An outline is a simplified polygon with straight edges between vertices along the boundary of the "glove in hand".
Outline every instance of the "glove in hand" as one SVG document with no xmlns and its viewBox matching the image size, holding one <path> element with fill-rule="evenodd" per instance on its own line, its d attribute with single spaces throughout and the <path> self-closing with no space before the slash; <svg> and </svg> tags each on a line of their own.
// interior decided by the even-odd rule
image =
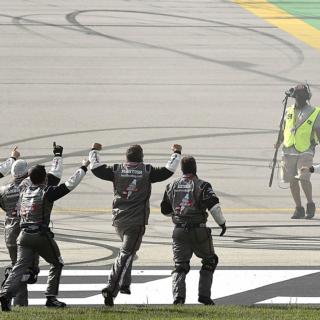
<svg viewBox="0 0 320 320">
<path fill-rule="evenodd" d="M 60 156 L 61 158 L 63 151 L 63 147 L 59 145 L 56 145 L 56 142 L 53 142 L 53 152 L 55 156 Z"/>
<path fill-rule="evenodd" d="M 224 222 L 221 226 L 220 224 L 220 226 L 222 230 L 220 234 L 221 237 L 224 235 L 227 229 L 226 225 L 225 224 Z"/>
</svg>

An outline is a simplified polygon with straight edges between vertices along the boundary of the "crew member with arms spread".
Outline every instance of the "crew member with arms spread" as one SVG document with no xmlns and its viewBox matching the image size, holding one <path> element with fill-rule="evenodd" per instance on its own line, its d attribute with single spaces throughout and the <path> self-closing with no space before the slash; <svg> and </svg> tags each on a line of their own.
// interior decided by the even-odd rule
<svg viewBox="0 0 320 320">
<path fill-rule="evenodd" d="M 149 201 L 151 193 L 151 184 L 165 180 L 173 175 L 180 162 L 182 146 L 175 144 L 172 147 L 173 154 L 165 167 L 158 168 L 143 162 L 143 151 L 140 145 L 133 145 L 128 148 L 126 152 L 126 162 L 121 164 L 115 164 L 112 166 L 107 166 L 100 162 L 99 153 L 102 147 L 100 143 L 94 143 L 89 154 L 90 167 L 94 175 L 101 179 L 113 182 L 114 196 L 112 213 L 113 215 L 113 225 L 122 242 L 118 255 L 111 270 L 107 285 L 102 291 L 105 306 L 114 306 L 114 299 L 117 295 L 119 291 L 124 294 L 131 294 L 130 288 L 131 280 L 131 272 L 133 259 L 141 244 L 150 213 L 150 206 Z"/>
</svg>

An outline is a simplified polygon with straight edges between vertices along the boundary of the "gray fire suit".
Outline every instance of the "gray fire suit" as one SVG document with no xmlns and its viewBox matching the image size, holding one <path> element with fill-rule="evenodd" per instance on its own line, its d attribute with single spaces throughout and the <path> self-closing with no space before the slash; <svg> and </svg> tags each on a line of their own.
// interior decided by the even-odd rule
<svg viewBox="0 0 320 320">
<path fill-rule="evenodd" d="M 15 220 L 18 220 L 16 210 L 16 206 L 19 196 L 19 191 L 17 192 L 15 191 L 16 187 L 20 184 L 21 181 L 13 181 L 12 183 L 6 186 L 2 186 L 0 189 L 0 205 L 1 209 L 5 211 L 6 215 L 4 226 L 5 228 L 5 240 L 9 253 L 12 262 L 12 266 L 16 261 L 16 242 L 15 240 L 18 235 L 20 231 L 19 222 L 17 224 Z M 16 159 L 11 157 L 4 162 L 0 164 L 0 178 L 4 177 L 10 172 L 12 165 Z M 8 227 L 10 229 L 9 225 L 12 224 L 12 236 L 10 236 L 10 232 L 7 232 Z M 6 218 L 12 218 L 12 221 L 11 221 Z M 11 196 L 12 192 L 13 188 L 13 197 Z M 17 227 L 19 230 L 17 233 Z M 15 226 L 18 224 L 18 227 Z M 16 234 L 16 237 L 13 235 Z M 8 193 L 8 197 L 6 196 Z"/>
<path fill-rule="evenodd" d="M 180 161 L 181 155 L 178 153 L 173 153 L 170 159 L 165 167 L 155 168 L 149 164 L 128 162 L 123 164 L 116 164 L 111 167 L 108 167 L 100 162 L 98 150 L 92 150 L 89 155 L 90 165 L 93 174 L 99 178 L 104 180 L 113 181 L 114 195 L 112 214 L 113 214 L 113 225 L 122 242 L 118 255 L 111 270 L 106 289 L 115 298 L 121 288 L 129 288 L 131 281 L 131 273 L 133 258 L 140 247 L 145 230 L 145 226 L 148 222 L 150 211 L 150 206 L 149 201 L 151 193 L 151 184 L 157 182 L 164 181 L 173 175 Z"/>
<path fill-rule="evenodd" d="M 19 186 L 23 178 L 15 179 L 10 183 L 0 188 L 0 207 L 4 210 L 6 214 L 4 226 L 5 236 L 5 242 L 10 256 L 11 262 L 12 267 L 5 270 L 8 272 L 14 266 L 17 260 L 17 239 L 20 232 L 20 217 L 17 213 L 17 206 L 19 198 L 20 192 L 20 188 Z M 28 278 L 24 277 L 26 281 L 21 282 L 21 286 L 14 300 L 14 305 L 27 306 L 28 304 L 28 297 L 27 284 Z M 33 263 L 29 267 L 28 274 L 31 273 L 33 274 L 33 279 L 39 272 L 39 259 L 36 255 Z"/>
<path fill-rule="evenodd" d="M 206 225 L 208 215 L 207 210 L 209 210 L 216 222 L 220 225 L 224 225 L 226 221 L 222 214 L 218 198 L 213 191 L 211 186 L 208 182 L 201 180 L 196 176 L 189 174 L 177 179 L 167 186 L 161 205 L 161 212 L 165 215 L 171 216 L 175 227 L 173 231 L 173 251 L 175 267 L 172 274 L 172 287 L 174 300 L 180 299 L 184 302 L 186 295 L 186 287 L 185 282 L 186 276 L 190 269 L 190 260 L 193 254 L 202 259 L 202 267 L 200 271 L 200 275 L 198 291 L 199 295 L 210 299 L 211 293 L 212 277 L 218 263 L 218 257 L 215 253 L 212 240 L 211 231 Z"/>
<path fill-rule="evenodd" d="M 62 157 L 55 157 L 53 165 L 47 177 L 47 184 L 39 185 L 33 185 L 29 178 L 24 180 L 24 185 L 20 195 L 19 206 L 21 221 L 21 231 L 17 240 L 18 248 L 18 257 L 17 262 L 2 289 L 0 295 L 10 298 L 16 295 L 20 282 L 28 267 L 32 263 L 35 254 L 38 254 L 50 264 L 50 268 L 47 285 L 46 296 L 57 296 L 58 292 L 63 262 L 58 246 L 54 239 L 54 235 L 49 226 L 52 208 L 54 202 L 66 195 L 76 187 L 81 181 L 88 169 L 84 166 L 79 169 L 64 183 L 57 186 L 60 180 L 62 173 Z"/>
<path fill-rule="evenodd" d="M 11 261 L 11 266 L 6 268 L 5 277 L 7 277 L 11 271 L 17 260 L 17 243 L 16 245 L 17 238 L 20 232 L 20 218 L 17 214 L 17 204 L 19 199 L 20 191 L 19 185 L 24 178 L 16 178 L 10 183 L 1 187 L 0 188 L 0 207 L 6 214 L 4 223 L 4 227 L 5 241 Z M 28 306 L 28 300 L 27 281 L 21 283 L 20 288 L 14 300 L 14 305 L 24 306 Z M 7 161 L 0 165 L 0 171 L 3 176 L 10 172 L 11 167 L 15 160 L 14 158 L 7 159 Z M 34 275 L 37 274 L 39 269 L 38 266 L 39 259 L 35 259 L 34 263 L 30 268 L 29 272 L 32 272 Z M 24 278 L 27 280 L 27 274 Z"/>
</svg>

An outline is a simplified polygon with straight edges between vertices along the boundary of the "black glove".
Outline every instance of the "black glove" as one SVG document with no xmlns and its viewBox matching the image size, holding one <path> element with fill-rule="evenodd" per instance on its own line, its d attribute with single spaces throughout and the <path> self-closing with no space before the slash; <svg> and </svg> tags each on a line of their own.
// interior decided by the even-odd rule
<svg viewBox="0 0 320 320">
<path fill-rule="evenodd" d="M 225 223 L 221 224 L 220 226 L 222 230 L 220 234 L 221 237 L 224 235 L 227 229 L 226 225 L 225 224 Z"/>
<path fill-rule="evenodd" d="M 56 145 L 56 142 L 53 142 L 53 152 L 55 156 L 60 156 L 61 158 L 63 151 L 63 147 L 59 145 Z"/>
</svg>

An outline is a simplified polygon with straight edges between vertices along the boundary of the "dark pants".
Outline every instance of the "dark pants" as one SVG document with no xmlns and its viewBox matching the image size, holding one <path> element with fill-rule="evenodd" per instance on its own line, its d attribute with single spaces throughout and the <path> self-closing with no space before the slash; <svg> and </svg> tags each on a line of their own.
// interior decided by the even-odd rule
<svg viewBox="0 0 320 320">
<path fill-rule="evenodd" d="M 175 266 L 175 268 L 172 274 L 172 287 L 174 300 L 178 298 L 186 299 L 186 286 L 185 282 L 186 276 L 190 269 L 190 260 L 193 254 L 202 259 L 202 267 L 200 271 L 199 285 L 198 290 L 199 296 L 202 296 L 210 298 L 211 294 L 212 277 L 218 262 L 218 258 L 214 251 L 211 233 L 211 229 L 204 227 L 188 228 L 190 229 L 180 228 L 176 227 L 173 232 L 173 251 Z"/>
<path fill-rule="evenodd" d="M 122 240 L 122 244 L 120 250 L 116 259 L 112 267 L 110 275 L 108 280 L 107 289 L 114 297 L 116 297 L 121 287 L 129 287 L 131 283 L 131 273 L 133 260 L 136 253 L 139 250 L 145 230 L 145 226 L 135 225 L 137 226 L 116 227 L 116 231 Z"/>
<path fill-rule="evenodd" d="M 6 217 L 4 229 L 5 233 L 5 241 L 11 261 L 12 268 L 16 264 L 17 260 L 17 239 L 21 231 L 20 226 L 20 218 L 12 218 Z M 28 299 L 27 282 L 21 282 L 20 287 L 15 297 L 14 301 L 14 305 L 24 306 L 28 306 Z M 34 273 L 38 273 L 39 267 L 39 256 L 36 254 L 32 263 L 29 267 Z"/>
<path fill-rule="evenodd" d="M 48 277 L 46 295 L 49 296 L 57 296 L 59 287 L 60 279 L 63 263 L 58 246 L 53 237 L 53 233 L 47 232 L 28 233 L 22 230 L 17 241 L 18 246 L 17 261 L 12 271 L 1 290 L 1 295 L 4 295 L 8 297 L 15 297 L 21 284 L 21 280 L 23 279 L 23 275 L 27 272 L 29 266 L 32 265 L 36 255 L 40 255 L 44 260 L 50 264 L 50 268 Z"/>
</svg>

